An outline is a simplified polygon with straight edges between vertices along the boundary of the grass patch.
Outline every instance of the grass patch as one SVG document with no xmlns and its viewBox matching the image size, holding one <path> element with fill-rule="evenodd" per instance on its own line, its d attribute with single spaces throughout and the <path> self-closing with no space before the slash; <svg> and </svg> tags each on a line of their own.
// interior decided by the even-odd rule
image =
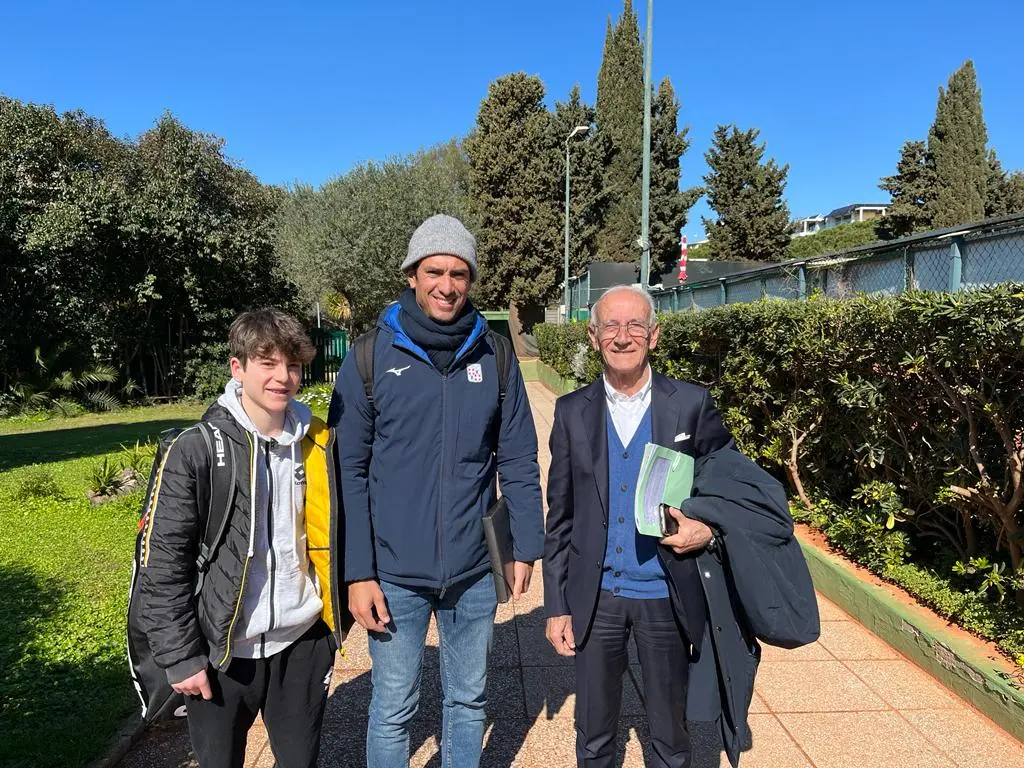
<svg viewBox="0 0 1024 768">
<path fill-rule="evenodd" d="M 205 408 L 175 405 L 33 423 L 0 422 L 0 584 L 0 737 L 4 767 L 79 766 L 99 757 L 108 746 L 120 722 L 138 703 L 128 677 L 125 653 L 125 620 L 134 540 L 142 490 L 96 508 L 86 498 L 91 470 L 103 458 L 118 462 L 122 446 L 155 438 L 165 428 L 195 423 Z"/>
<path fill-rule="evenodd" d="M 41 464 L 91 456 L 100 457 L 105 454 L 118 451 L 122 445 L 130 446 L 137 440 L 144 442 L 156 439 L 160 432 L 170 428 L 190 425 L 200 418 L 206 406 L 191 404 L 176 404 L 124 410 L 112 413 L 86 415 L 70 418 L 53 418 L 42 421 L 20 418 L 0 420 L 0 471 L 31 464 Z"/>
</svg>

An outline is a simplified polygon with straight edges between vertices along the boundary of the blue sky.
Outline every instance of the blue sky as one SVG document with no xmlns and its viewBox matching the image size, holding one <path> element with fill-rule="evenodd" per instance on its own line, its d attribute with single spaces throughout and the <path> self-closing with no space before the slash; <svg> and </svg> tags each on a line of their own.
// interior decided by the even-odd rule
<svg viewBox="0 0 1024 768">
<path fill-rule="evenodd" d="M 0 93 L 63 110 L 78 108 L 103 119 L 114 134 L 134 137 L 168 109 L 193 128 L 223 136 L 230 156 L 268 183 L 320 183 L 364 161 L 405 154 L 468 132 L 490 81 L 513 70 L 539 75 L 551 101 L 564 98 L 574 83 L 593 101 L 607 20 L 621 11 L 622 0 L 584 0 L 308 2 L 10 2 L 0 7 Z M 681 122 L 690 126 L 691 150 L 683 159 L 683 185 L 695 184 L 706 171 L 703 155 L 718 122 L 758 128 L 771 156 L 790 165 L 787 197 L 793 216 L 824 212 L 847 203 L 887 199 L 877 187 L 879 176 L 892 172 L 903 140 L 925 137 L 933 117 L 938 88 L 965 59 L 972 58 L 978 70 L 990 142 L 1007 168 L 1024 168 L 1024 47 L 1018 41 L 1024 18 L 1021 0 L 900 0 L 865 4 L 737 0 L 731 3 L 654 0 L 654 80 L 669 76 L 682 103 Z M 685 230 L 692 242 L 701 235 L 700 216 L 710 212 L 701 200 Z M 643 31 L 646 0 L 634 0 Z"/>
</svg>

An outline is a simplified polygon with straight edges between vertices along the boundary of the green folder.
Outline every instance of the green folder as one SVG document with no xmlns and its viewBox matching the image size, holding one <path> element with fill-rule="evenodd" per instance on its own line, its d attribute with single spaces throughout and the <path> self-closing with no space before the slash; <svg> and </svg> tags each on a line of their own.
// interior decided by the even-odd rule
<svg viewBox="0 0 1024 768">
<path fill-rule="evenodd" d="M 637 531 L 642 534 L 661 538 L 666 535 L 665 520 L 667 513 L 662 506 L 671 506 L 679 508 L 684 500 L 690 497 L 693 483 L 694 462 L 692 457 L 665 447 L 647 443 L 645 449 L 635 496 L 635 522 Z"/>
</svg>

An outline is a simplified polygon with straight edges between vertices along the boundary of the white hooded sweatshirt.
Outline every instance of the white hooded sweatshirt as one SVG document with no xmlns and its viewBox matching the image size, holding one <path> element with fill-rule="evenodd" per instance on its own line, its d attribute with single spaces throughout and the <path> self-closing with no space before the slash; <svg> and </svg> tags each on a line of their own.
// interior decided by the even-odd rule
<svg viewBox="0 0 1024 768">
<path fill-rule="evenodd" d="M 283 432 L 272 439 L 260 434 L 242 407 L 240 382 L 230 380 L 218 400 L 250 435 L 257 447 L 250 486 L 250 560 L 244 583 L 242 609 L 232 639 L 235 658 L 265 658 L 284 650 L 309 629 L 319 617 L 323 607 L 315 574 L 308 557 L 304 520 L 304 507 L 306 480 L 300 444 L 309 427 L 312 415 L 308 406 L 293 400 L 288 404 Z"/>
</svg>

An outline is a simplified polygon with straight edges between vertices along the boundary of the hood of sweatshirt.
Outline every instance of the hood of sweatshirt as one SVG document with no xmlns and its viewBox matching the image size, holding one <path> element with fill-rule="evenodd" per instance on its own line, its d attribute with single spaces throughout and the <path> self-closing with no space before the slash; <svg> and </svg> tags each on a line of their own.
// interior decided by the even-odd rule
<svg viewBox="0 0 1024 768">
<path fill-rule="evenodd" d="M 312 413 L 309 407 L 293 399 L 289 404 L 286 411 L 284 427 L 282 433 L 273 438 L 281 446 L 288 447 L 298 443 L 305 435 L 311 423 Z M 270 439 L 260 433 L 242 406 L 242 384 L 232 378 L 226 385 L 223 393 L 219 396 L 217 403 L 227 409 L 230 414 L 239 425 L 249 433 L 259 435 L 261 439 L 266 440 Z"/>
<path fill-rule="evenodd" d="M 252 439 L 255 451 L 251 457 L 249 564 L 244 583 L 241 614 L 232 640 L 237 658 L 264 658 L 284 650 L 314 624 L 323 609 L 319 590 L 308 556 L 304 521 L 305 481 L 301 442 L 311 425 L 312 411 L 305 405 L 293 400 L 288 405 L 282 432 L 272 437 L 260 433 L 242 406 L 240 381 L 230 380 L 217 402 Z"/>
</svg>

